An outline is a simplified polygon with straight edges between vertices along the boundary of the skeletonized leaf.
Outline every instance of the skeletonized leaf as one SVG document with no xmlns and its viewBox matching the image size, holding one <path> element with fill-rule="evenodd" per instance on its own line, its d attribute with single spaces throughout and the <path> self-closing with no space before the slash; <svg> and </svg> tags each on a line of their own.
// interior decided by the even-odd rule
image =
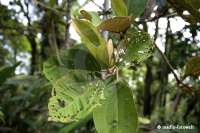
<svg viewBox="0 0 200 133">
<path fill-rule="evenodd" d="M 99 104 L 99 99 L 102 98 L 102 89 L 104 88 L 104 84 L 101 80 L 101 76 L 100 74 L 97 76 L 91 72 L 82 70 L 73 70 L 75 71 L 70 71 L 65 75 L 57 81 L 57 82 L 54 86 L 53 85 L 52 96 L 48 105 L 49 112 L 49 116 L 48 120 L 51 121 L 56 121 L 67 122 L 76 121 L 88 115 L 92 110 L 95 107 Z"/>
<path fill-rule="evenodd" d="M 51 84 L 54 85 L 58 79 L 62 77 L 64 75 L 70 70 L 75 69 L 85 70 L 92 71 L 98 71 L 101 69 L 100 65 L 96 59 L 88 52 L 84 50 L 80 49 L 69 49 L 67 50 L 62 52 L 59 60 L 56 56 L 54 56 L 50 57 L 45 63 L 44 61 L 43 70 L 45 75 L 48 80 L 50 80 Z M 76 47 L 78 47 L 77 45 Z"/>
<path fill-rule="evenodd" d="M 186 66 L 185 75 L 189 75 L 194 74 L 195 75 L 199 73 L 200 69 L 200 56 L 198 56 L 191 58 L 186 64 Z"/>
<path fill-rule="evenodd" d="M 144 32 L 136 32 L 134 33 L 129 35 L 121 41 L 119 45 L 118 46 L 117 50 L 119 55 L 118 60 L 117 67 L 119 68 L 128 67 L 132 65 L 132 64 L 136 64 L 147 58 L 151 56 L 152 51 L 154 47 L 153 42 L 153 40 L 148 33 Z"/>
<path fill-rule="evenodd" d="M 126 5 L 125 5 L 123 0 L 111 0 L 111 5 L 114 11 L 117 16 L 128 16 L 128 11 Z"/>
<path fill-rule="evenodd" d="M 129 28 L 133 21 L 133 15 L 131 14 L 130 16 L 124 17 L 116 17 L 109 19 L 108 19 L 102 23 L 98 26 L 97 27 L 98 30 L 105 30 L 113 32 L 118 33 L 125 31 Z"/>
<path fill-rule="evenodd" d="M 94 121 L 96 128 L 99 133 L 136 133 L 138 125 L 138 115 L 135 104 L 133 98 L 133 94 L 131 90 L 128 86 L 121 82 L 116 83 L 112 82 L 105 87 L 104 92 L 104 97 L 106 98 L 100 101 L 101 105 L 93 109 L 93 115 Z"/>
<path fill-rule="evenodd" d="M 106 42 L 101 36 L 97 30 L 92 23 L 89 22 L 84 20 L 74 19 L 72 21 L 73 26 L 78 34 L 86 45 L 87 47 L 94 57 L 96 57 L 96 51 L 98 46 L 102 44 L 106 45 Z"/>
<path fill-rule="evenodd" d="M 88 20 L 92 22 L 92 17 L 87 11 L 83 10 L 80 11 L 80 12 L 83 17 Z"/>
</svg>

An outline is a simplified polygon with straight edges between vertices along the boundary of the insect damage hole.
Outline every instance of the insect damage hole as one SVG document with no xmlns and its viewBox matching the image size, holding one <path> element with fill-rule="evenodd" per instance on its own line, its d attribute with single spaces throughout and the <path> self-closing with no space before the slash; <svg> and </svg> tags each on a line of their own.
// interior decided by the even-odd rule
<svg viewBox="0 0 200 133">
<path fill-rule="evenodd" d="M 58 103 L 61 108 L 64 108 L 66 105 L 65 101 L 63 100 L 57 99 Z"/>
</svg>

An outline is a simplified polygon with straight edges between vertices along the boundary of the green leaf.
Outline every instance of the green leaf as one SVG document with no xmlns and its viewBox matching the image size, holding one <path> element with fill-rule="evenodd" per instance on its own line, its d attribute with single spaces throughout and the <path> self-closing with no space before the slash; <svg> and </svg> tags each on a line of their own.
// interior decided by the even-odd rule
<svg viewBox="0 0 200 133">
<path fill-rule="evenodd" d="M 54 86 L 52 92 L 52 96 L 48 105 L 49 112 L 49 116 L 48 120 L 51 121 L 56 121 L 67 122 L 76 121 L 88 115 L 92 110 L 95 107 L 99 104 L 99 100 L 102 96 L 102 89 L 104 88 L 104 84 L 101 80 L 101 75 L 99 74 L 94 74 L 93 72 L 81 70 L 75 70 L 73 71 L 69 71 L 66 75 L 59 79 L 55 85 Z"/>
<path fill-rule="evenodd" d="M 85 123 L 86 125 L 88 121 L 92 119 L 92 113 L 90 113 L 90 114 L 82 119 L 79 120 L 79 121 L 68 123 L 61 128 L 59 130 L 57 133 L 68 133 L 73 131 L 85 125 Z"/>
<path fill-rule="evenodd" d="M 93 11 L 89 11 L 88 13 L 92 16 L 92 21 L 95 26 L 97 26 L 101 24 L 104 20 L 100 18 L 99 14 L 98 13 Z"/>
<path fill-rule="evenodd" d="M 128 86 L 121 82 L 115 83 L 113 82 L 111 83 L 105 87 L 104 91 L 104 95 L 105 99 L 101 101 L 101 106 L 97 106 L 93 111 L 93 115 L 95 126 L 98 132 L 99 133 L 136 133 L 138 125 L 138 115 L 135 104 L 133 98 L 133 94 L 131 90 Z"/>
<path fill-rule="evenodd" d="M 50 80 L 51 84 L 54 85 L 58 79 L 59 79 L 64 75 L 70 70 L 75 69 L 85 70 L 94 71 L 100 71 L 101 69 L 100 65 L 96 59 L 88 52 L 84 50 L 80 49 L 69 49 L 67 50 L 62 52 L 59 59 L 55 56 L 50 57 L 45 63 L 44 61 L 43 70 L 45 75 L 48 80 Z M 78 47 L 77 45 L 76 47 Z"/>
<path fill-rule="evenodd" d="M 133 15 L 129 15 L 131 16 L 123 17 L 116 17 L 109 19 L 108 19 L 102 23 L 98 26 L 97 27 L 98 30 L 105 30 L 113 32 L 118 33 L 125 31 L 129 28 L 133 21 Z"/>
<path fill-rule="evenodd" d="M 86 45 L 87 47 L 94 57 L 96 57 L 96 51 L 98 46 L 102 44 L 106 45 L 106 42 L 101 36 L 98 31 L 93 24 L 87 21 L 83 20 L 73 19 L 72 22 L 73 26 L 83 41 Z"/>
<path fill-rule="evenodd" d="M 113 50 L 114 50 L 111 38 L 107 43 L 106 45 L 102 45 L 98 46 L 97 51 L 97 58 L 99 62 L 103 64 L 106 68 L 109 68 L 110 66 L 111 61 L 113 54 Z"/>
<path fill-rule="evenodd" d="M 200 22 L 200 17 L 196 17 L 199 16 L 200 16 L 200 12 L 199 9 L 200 5 L 200 1 L 198 0 L 168 0 L 169 3 L 177 10 L 178 14 L 179 15 L 183 18 L 187 20 L 186 21 L 193 23 L 196 22 L 194 23 Z M 182 12 L 185 11 L 185 10 L 189 12 L 191 14 L 189 15 L 183 15 Z"/>
<path fill-rule="evenodd" d="M 123 0 L 111 0 L 111 5 L 114 11 L 117 16 L 128 16 L 128 11 L 126 6 Z"/>
<path fill-rule="evenodd" d="M 199 102 L 200 102 L 200 90 L 196 90 L 195 93 L 196 96 Z"/>
<path fill-rule="evenodd" d="M 127 7 L 128 11 L 128 15 L 133 14 L 134 18 L 136 18 L 140 16 L 145 9 L 148 2 L 148 0 L 124 0 L 124 2 Z"/>
<path fill-rule="evenodd" d="M 54 0 L 49 0 L 48 2 L 48 6 L 52 8 L 55 6 L 56 6 L 56 1 Z"/>
<path fill-rule="evenodd" d="M 136 64 L 147 58 L 151 56 L 152 51 L 154 47 L 153 42 L 153 40 L 148 33 L 144 32 L 135 32 L 135 33 L 128 35 L 127 36 L 124 40 L 121 41 L 117 49 L 119 57 L 118 60 L 117 67 L 119 68 L 128 67 L 134 64 Z"/>
<path fill-rule="evenodd" d="M 188 75 L 194 74 L 193 75 L 199 74 L 200 72 L 199 73 L 200 69 L 200 56 L 198 56 L 191 58 L 186 64 L 186 68 L 185 73 L 186 77 Z"/>
<path fill-rule="evenodd" d="M 0 87 L 7 79 L 7 78 L 11 77 L 14 73 L 17 66 L 19 66 L 21 62 L 19 62 L 10 67 L 7 67 L 1 70 L 0 73 L 0 78 L 1 76 L 0 81 Z"/>
<path fill-rule="evenodd" d="M 80 11 L 80 12 L 83 17 L 88 20 L 92 22 L 92 17 L 87 11 L 83 10 Z"/>
</svg>

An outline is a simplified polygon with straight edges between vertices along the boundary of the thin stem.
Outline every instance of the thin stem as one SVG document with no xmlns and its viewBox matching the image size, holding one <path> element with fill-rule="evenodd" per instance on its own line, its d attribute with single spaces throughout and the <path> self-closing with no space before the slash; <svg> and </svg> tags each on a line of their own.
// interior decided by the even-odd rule
<svg viewBox="0 0 200 133">
<path fill-rule="evenodd" d="M 91 0 L 91 2 L 97 6 L 103 11 L 105 10 L 100 6 L 93 1 L 95 0 Z"/>
<path fill-rule="evenodd" d="M 54 21 L 52 19 L 52 30 L 53 36 L 53 40 L 54 44 L 53 42 L 56 53 L 57 56 L 60 60 L 60 55 L 58 51 L 57 43 L 56 39 L 55 30 Z"/>
<path fill-rule="evenodd" d="M 118 74 L 118 68 L 116 68 L 116 80 L 118 83 L 118 77 L 119 79 Z"/>
<path fill-rule="evenodd" d="M 155 46 L 161 55 L 164 59 L 166 63 L 169 67 L 177 82 L 177 83 L 182 85 L 188 88 L 192 91 L 194 92 L 196 91 L 187 85 L 181 82 L 180 80 L 174 71 L 174 69 L 170 63 L 168 59 L 159 48 L 154 42 L 154 44 Z"/>
<path fill-rule="evenodd" d="M 58 10 L 52 8 L 47 6 L 40 2 L 36 0 L 34 2 L 39 5 L 47 9 L 52 11 L 63 15 L 66 16 L 66 13 L 58 11 Z"/>
</svg>

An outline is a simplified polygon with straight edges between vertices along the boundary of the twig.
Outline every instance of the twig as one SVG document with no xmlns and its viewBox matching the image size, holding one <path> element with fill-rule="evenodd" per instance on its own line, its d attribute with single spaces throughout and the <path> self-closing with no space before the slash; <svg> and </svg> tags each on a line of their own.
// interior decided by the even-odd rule
<svg viewBox="0 0 200 133">
<path fill-rule="evenodd" d="M 100 6 L 93 1 L 95 0 L 91 0 L 91 2 L 97 6 L 104 12 L 105 10 Z"/>
<path fill-rule="evenodd" d="M 40 2 L 36 0 L 34 2 L 39 5 L 47 9 L 52 11 L 63 15 L 66 16 L 66 13 L 58 11 L 58 10 L 52 8 L 47 6 Z"/>
<path fill-rule="evenodd" d="M 55 47 L 56 54 L 59 60 L 60 58 L 60 54 L 59 54 L 56 40 L 55 34 L 55 30 L 54 21 L 52 19 L 51 23 L 52 21 L 52 25 L 53 39 L 54 44 L 53 42 L 54 45 L 54 49 Z"/>
<path fill-rule="evenodd" d="M 188 88 L 193 92 L 194 92 L 196 91 L 187 85 L 181 82 L 180 80 L 174 71 L 174 69 L 171 65 L 168 59 L 167 58 L 159 48 L 154 42 L 154 44 L 155 46 L 161 55 L 164 59 L 166 63 L 169 67 L 177 82 L 177 83 L 182 85 Z"/>
</svg>

